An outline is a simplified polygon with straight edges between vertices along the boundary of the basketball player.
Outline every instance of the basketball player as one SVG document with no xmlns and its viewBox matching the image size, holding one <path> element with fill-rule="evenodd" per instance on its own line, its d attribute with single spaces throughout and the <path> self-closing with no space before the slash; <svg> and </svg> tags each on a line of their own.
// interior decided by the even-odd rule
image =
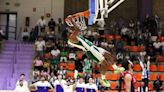
<svg viewBox="0 0 164 92">
<path fill-rule="evenodd" d="M 71 34 L 69 35 L 68 40 L 68 44 L 73 45 L 71 46 L 76 47 L 80 49 L 81 49 L 86 52 L 87 56 L 91 59 L 96 63 L 100 65 L 101 72 L 102 74 L 101 76 L 103 81 L 101 82 L 105 82 L 103 84 L 107 83 L 104 81 L 106 81 L 105 78 L 105 74 L 107 70 L 106 68 L 103 68 L 109 66 L 109 64 L 112 64 L 113 69 L 114 67 L 115 73 L 118 73 L 124 71 L 124 68 L 122 67 L 118 67 L 115 63 L 116 59 L 114 55 L 112 54 L 114 53 L 111 53 L 100 47 L 95 46 L 93 43 L 86 39 L 82 36 L 78 33 L 80 33 L 80 29 L 77 25 L 72 19 L 73 18 L 69 17 L 68 18 L 72 23 L 74 26 L 70 29 L 73 30 Z"/>
<path fill-rule="evenodd" d="M 133 63 L 129 60 L 127 60 L 123 62 L 122 65 L 125 69 L 125 71 L 123 73 L 123 78 L 125 86 L 125 92 L 135 92 L 135 88 L 136 80 L 133 74 Z"/>
</svg>

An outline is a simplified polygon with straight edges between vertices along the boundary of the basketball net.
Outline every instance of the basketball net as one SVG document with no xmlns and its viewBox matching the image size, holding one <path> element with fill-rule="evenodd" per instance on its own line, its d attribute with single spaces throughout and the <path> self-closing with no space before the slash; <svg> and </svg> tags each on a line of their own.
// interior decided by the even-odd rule
<svg viewBox="0 0 164 92">
<path fill-rule="evenodd" d="M 72 27 L 76 26 L 74 24 L 75 23 L 78 28 L 81 30 L 86 30 L 87 28 L 86 21 L 85 23 L 85 18 L 88 19 L 89 17 L 89 13 L 90 15 L 89 11 L 85 11 L 83 12 L 77 13 L 73 15 L 69 15 L 65 20 L 66 24 L 71 27 Z M 73 22 L 74 22 L 74 23 L 73 23 Z"/>
</svg>

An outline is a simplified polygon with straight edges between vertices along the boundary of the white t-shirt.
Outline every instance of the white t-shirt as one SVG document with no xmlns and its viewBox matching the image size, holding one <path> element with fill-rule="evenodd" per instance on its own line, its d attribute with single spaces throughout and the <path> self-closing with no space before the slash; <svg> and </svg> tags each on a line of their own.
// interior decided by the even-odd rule
<svg viewBox="0 0 164 92">
<path fill-rule="evenodd" d="M 160 42 L 154 42 L 153 45 L 156 49 L 160 48 L 161 44 Z"/>
<path fill-rule="evenodd" d="M 44 20 L 40 19 L 37 21 L 37 25 L 41 27 L 44 27 L 46 25 L 46 21 L 43 19 Z"/>
<path fill-rule="evenodd" d="M 76 59 L 76 54 L 74 53 L 69 53 L 69 59 Z"/>
<path fill-rule="evenodd" d="M 65 85 L 64 88 L 64 92 L 73 92 L 73 85 L 68 85 L 70 86 Z"/>
<path fill-rule="evenodd" d="M 60 50 L 58 49 L 56 50 L 52 50 L 51 53 L 53 56 L 58 56 L 60 54 Z"/>
<path fill-rule="evenodd" d="M 28 83 L 25 79 L 23 82 L 23 85 L 28 87 Z M 19 79 L 16 83 L 16 86 L 19 86 Z"/>
<path fill-rule="evenodd" d="M 53 84 L 54 88 L 55 87 L 58 85 L 60 85 L 63 89 L 63 91 L 66 86 L 66 81 L 65 80 L 61 80 L 61 82 L 58 81 L 60 80 L 56 80 Z M 56 89 L 55 90 L 56 92 Z"/>
<path fill-rule="evenodd" d="M 39 81 L 35 83 L 34 82 L 34 86 L 39 87 L 51 87 L 51 84 L 47 81 L 41 82 L 43 81 Z"/>
<path fill-rule="evenodd" d="M 65 80 L 61 80 L 61 82 L 58 81 L 60 80 L 56 80 L 53 84 L 55 88 L 56 85 L 60 85 L 64 86 L 66 83 L 66 81 Z"/>
<path fill-rule="evenodd" d="M 15 92 L 30 92 L 27 86 L 23 85 L 22 87 L 20 86 L 16 86 L 16 87 L 14 91 Z"/>
<path fill-rule="evenodd" d="M 97 91 L 98 89 L 96 85 L 97 84 L 91 84 L 87 83 L 86 85 L 86 89 L 91 89 Z"/>
<path fill-rule="evenodd" d="M 37 41 L 35 42 L 36 48 L 36 50 L 39 51 L 43 51 L 43 47 L 45 46 L 45 41 Z"/>
<path fill-rule="evenodd" d="M 85 83 L 81 83 L 81 85 L 78 81 L 77 83 L 76 86 L 76 90 L 77 88 L 81 88 L 85 89 L 86 88 L 86 84 Z M 76 92 L 76 91 L 75 90 L 75 92 Z"/>
</svg>

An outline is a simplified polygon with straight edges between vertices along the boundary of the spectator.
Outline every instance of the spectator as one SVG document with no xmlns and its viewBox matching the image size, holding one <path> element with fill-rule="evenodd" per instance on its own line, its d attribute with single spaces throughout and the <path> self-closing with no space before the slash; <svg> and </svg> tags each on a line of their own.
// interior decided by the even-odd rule
<svg viewBox="0 0 164 92">
<path fill-rule="evenodd" d="M 60 56 L 60 51 L 55 45 L 52 51 L 51 49 L 51 53 L 54 59 L 55 58 L 56 58 Z"/>
<path fill-rule="evenodd" d="M 35 83 L 39 81 L 39 74 L 40 73 L 34 72 L 32 80 L 32 84 Z"/>
<path fill-rule="evenodd" d="M 89 83 L 86 84 L 86 92 L 98 92 L 98 88 L 97 88 L 96 84 L 93 83 L 93 79 L 91 78 L 89 78 Z"/>
<path fill-rule="evenodd" d="M 162 82 L 159 77 L 159 74 L 157 78 L 153 83 L 153 86 L 156 91 L 156 92 L 160 92 L 162 86 Z"/>
<path fill-rule="evenodd" d="M 64 88 L 66 84 L 66 81 L 62 79 L 62 75 L 58 75 L 58 79 L 53 83 L 55 91 L 56 92 L 64 92 Z"/>
<path fill-rule="evenodd" d="M 160 49 L 161 45 L 161 42 L 157 39 L 153 44 L 154 47 L 156 52 L 161 52 L 161 47 Z"/>
<path fill-rule="evenodd" d="M 51 52 L 54 48 L 54 44 L 52 40 L 53 39 L 48 39 L 47 43 L 46 41 L 45 50 L 46 54 L 47 53 Z"/>
<path fill-rule="evenodd" d="M 76 55 L 73 50 L 71 50 L 68 56 L 70 58 L 68 59 L 72 59 L 76 60 Z"/>
<path fill-rule="evenodd" d="M 20 85 L 19 81 L 20 83 L 20 79 L 22 81 L 24 86 L 28 86 L 28 83 L 25 79 L 25 74 L 21 74 L 20 77 L 21 78 L 17 81 L 16 86 L 19 86 Z"/>
<path fill-rule="evenodd" d="M 14 91 L 15 92 L 30 92 L 27 86 L 25 84 L 24 86 L 23 80 L 19 80 L 19 83 L 16 87 Z"/>
<path fill-rule="evenodd" d="M 64 24 L 63 23 L 61 18 L 59 18 L 58 21 L 58 29 L 60 35 L 65 29 L 66 29 Z"/>
<path fill-rule="evenodd" d="M 35 43 L 35 49 L 37 53 L 37 55 L 39 55 L 43 56 L 45 45 L 45 40 L 44 42 L 43 37 L 38 37 L 37 41 Z"/>
<path fill-rule="evenodd" d="M 55 31 L 56 23 L 52 17 L 51 19 L 48 23 L 49 29 L 52 29 L 52 31 Z"/>
<path fill-rule="evenodd" d="M 41 72 L 43 69 L 43 62 L 40 58 L 39 56 L 36 56 L 33 62 L 34 64 L 34 70 L 37 70 Z"/>
<path fill-rule="evenodd" d="M 148 91 L 148 87 L 149 75 L 150 59 L 149 55 L 148 57 L 148 59 L 147 63 L 142 63 L 144 62 L 140 60 L 140 57 L 139 59 L 140 65 L 142 69 L 142 80 L 144 84 L 143 88 L 143 92 L 147 92 Z"/>
<path fill-rule="evenodd" d="M 42 17 L 37 21 L 37 25 L 39 28 L 39 36 L 41 32 L 41 31 L 45 30 L 46 24 L 46 19 L 45 21 L 44 16 L 40 16 Z"/>
<path fill-rule="evenodd" d="M 26 42 L 28 41 L 29 37 L 29 33 L 27 28 L 26 27 L 22 33 L 23 41 Z"/>
<path fill-rule="evenodd" d="M 31 85 L 35 85 L 34 86 L 36 90 L 36 92 L 48 92 L 49 88 L 53 89 L 53 88 L 49 82 L 47 81 L 46 81 L 45 77 L 41 77 L 40 81 L 37 82 Z"/>
<path fill-rule="evenodd" d="M 58 69 L 57 74 L 62 76 L 62 78 L 64 78 L 66 74 L 67 71 L 62 67 L 64 66 L 60 66 L 59 71 Z"/>
<path fill-rule="evenodd" d="M 54 88 L 53 84 L 57 79 L 57 78 L 54 73 L 55 72 L 51 72 L 50 76 L 49 77 L 49 81 L 50 83 Z"/>
</svg>

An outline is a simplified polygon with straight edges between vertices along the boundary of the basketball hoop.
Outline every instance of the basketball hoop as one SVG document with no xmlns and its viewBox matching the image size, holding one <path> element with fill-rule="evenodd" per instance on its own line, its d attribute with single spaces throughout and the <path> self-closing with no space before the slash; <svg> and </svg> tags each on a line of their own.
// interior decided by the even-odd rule
<svg viewBox="0 0 164 92">
<path fill-rule="evenodd" d="M 85 11 L 83 12 L 77 13 L 73 15 L 68 16 L 65 20 L 65 22 L 66 22 L 68 26 L 72 27 L 75 26 L 72 22 L 74 22 L 79 29 L 82 30 L 86 30 L 87 28 L 85 20 L 85 18 L 89 18 L 89 11 Z"/>
</svg>

